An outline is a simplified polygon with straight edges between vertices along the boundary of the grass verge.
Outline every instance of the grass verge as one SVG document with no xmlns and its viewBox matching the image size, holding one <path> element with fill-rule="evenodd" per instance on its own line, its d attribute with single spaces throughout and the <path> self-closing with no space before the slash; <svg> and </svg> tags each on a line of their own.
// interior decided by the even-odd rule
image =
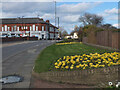
<svg viewBox="0 0 120 90">
<path fill-rule="evenodd" d="M 74 44 L 66 45 L 56 45 L 54 44 L 44 49 L 39 55 L 35 63 L 35 66 L 34 71 L 38 73 L 42 72 L 46 72 L 50 70 L 54 67 L 53 64 L 58 58 L 69 55 L 69 56 L 74 55 L 78 55 L 85 54 L 94 53 L 98 52 L 96 53 L 112 52 L 111 50 L 102 49 L 100 48 L 87 45 L 78 43 Z"/>
</svg>

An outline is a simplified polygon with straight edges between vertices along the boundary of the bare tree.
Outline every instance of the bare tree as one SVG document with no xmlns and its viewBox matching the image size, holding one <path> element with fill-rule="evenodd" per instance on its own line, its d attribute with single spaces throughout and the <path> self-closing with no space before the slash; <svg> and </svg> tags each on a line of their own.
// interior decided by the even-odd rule
<svg viewBox="0 0 120 90">
<path fill-rule="evenodd" d="M 60 27 L 59 29 L 59 33 L 61 38 L 65 38 L 63 37 L 69 34 L 68 33 L 64 28 L 65 27 Z"/>
<path fill-rule="evenodd" d="M 103 21 L 103 17 L 101 16 L 95 15 L 97 14 L 84 13 L 83 16 L 79 17 L 79 22 L 83 23 L 84 26 L 89 25 L 97 25 L 95 26 L 101 25 Z"/>
</svg>

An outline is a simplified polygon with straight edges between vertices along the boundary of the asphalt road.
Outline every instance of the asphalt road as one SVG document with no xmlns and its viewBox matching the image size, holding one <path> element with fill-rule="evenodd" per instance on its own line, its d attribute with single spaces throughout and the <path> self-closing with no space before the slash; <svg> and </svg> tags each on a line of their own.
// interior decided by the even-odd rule
<svg viewBox="0 0 120 90">
<path fill-rule="evenodd" d="M 30 41 L 27 43 L 19 44 L 6 47 L 3 47 L 2 50 L 2 58 L 3 62 L 8 59 L 10 59 L 8 58 L 19 53 L 20 52 L 24 51 L 32 47 L 37 47 L 35 46 L 41 45 L 46 43 L 55 42 L 53 41 L 43 40 L 41 41 Z"/>
<path fill-rule="evenodd" d="M 39 41 L 31 41 L 27 43 L 17 44 L 18 45 L 7 46 L 2 48 L 2 76 L 4 76 L 16 74 L 20 75 L 24 77 L 24 81 L 19 83 L 9 84 L 3 85 L 3 88 L 29 88 L 31 76 L 31 72 L 33 68 L 35 60 L 40 52 L 46 47 L 56 42 L 54 41 L 46 40 L 43 40 Z"/>
</svg>

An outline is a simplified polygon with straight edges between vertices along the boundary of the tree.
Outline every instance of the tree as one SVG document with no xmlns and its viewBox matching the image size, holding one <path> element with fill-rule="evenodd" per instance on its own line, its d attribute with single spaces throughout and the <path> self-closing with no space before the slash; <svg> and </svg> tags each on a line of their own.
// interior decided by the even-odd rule
<svg viewBox="0 0 120 90">
<path fill-rule="evenodd" d="M 80 28 L 76 25 L 75 24 L 74 31 L 78 31 L 79 29 Z"/>
<path fill-rule="evenodd" d="M 101 28 L 109 30 L 108 29 L 110 30 L 113 29 L 118 29 L 110 24 L 104 24 L 100 26 L 102 27 Z"/>
<path fill-rule="evenodd" d="M 93 25 L 97 26 L 102 24 L 103 20 L 103 17 L 101 16 L 95 15 L 97 14 L 84 13 L 82 17 L 81 15 L 79 18 L 79 22 L 83 23 L 84 26 L 89 25 Z"/>
<path fill-rule="evenodd" d="M 80 27 L 78 31 L 78 37 L 79 41 L 82 41 L 83 35 L 83 27 Z"/>
<path fill-rule="evenodd" d="M 76 24 L 74 28 L 74 30 L 69 34 L 71 35 L 75 34 L 74 33 L 79 31 L 79 28 Z"/>
<path fill-rule="evenodd" d="M 64 28 L 65 27 L 60 27 L 59 30 L 59 34 L 61 38 L 65 38 L 63 37 L 69 34 L 68 33 Z"/>
<path fill-rule="evenodd" d="M 65 29 L 62 33 L 62 37 L 66 37 L 64 36 L 68 35 L 68 33 Z"/>
</svg>

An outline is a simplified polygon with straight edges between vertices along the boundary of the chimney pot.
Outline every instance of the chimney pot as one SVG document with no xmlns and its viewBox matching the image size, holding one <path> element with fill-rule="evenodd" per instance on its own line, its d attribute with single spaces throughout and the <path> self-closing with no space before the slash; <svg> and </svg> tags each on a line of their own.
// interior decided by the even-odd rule
<svg viewBox="0 0 120 90">
<path fill-rule="evenodd" d="M 49 23 L 49 20 L 46 20 L 47 23 Z"/>
<path fill-rule="evenodd" d="M 41 18 L 39 19 L 43 21 L 43 18 Z"/>
</svg>

